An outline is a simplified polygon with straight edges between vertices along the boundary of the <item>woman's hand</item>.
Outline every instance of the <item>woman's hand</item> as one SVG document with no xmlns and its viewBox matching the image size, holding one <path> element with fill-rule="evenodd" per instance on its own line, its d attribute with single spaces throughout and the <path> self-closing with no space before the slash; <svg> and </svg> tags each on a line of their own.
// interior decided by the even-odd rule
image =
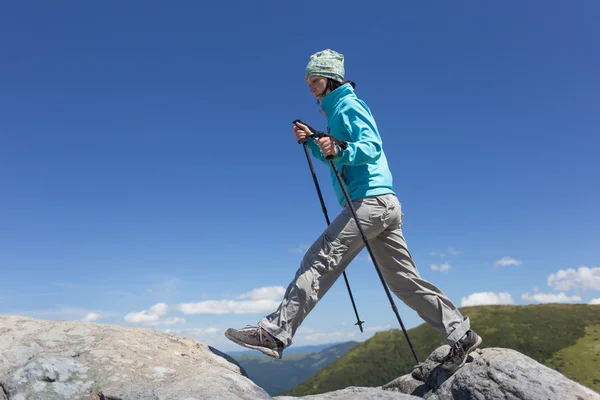
<svg viewBox="0 0 600 400">
<path fill-rule="evenodd" d="M 316 142 L 320 148 L 322 152 L 325 157 L 331 156 L 335 157 L 335 156 L 337 152 L 337 147 L 335 143 L 331 137 L 321 137 L 323 138 L 318 138 Z"/>
<path fill-rule="evenodd" d="M 296 141 L 299 143 L 303 143 L 304 142 L 308 139 L 311 134 L 309 128 L 305 125 L 299 122 L 296 122 L 292 128 L 296 137 Z"/>
</svg>

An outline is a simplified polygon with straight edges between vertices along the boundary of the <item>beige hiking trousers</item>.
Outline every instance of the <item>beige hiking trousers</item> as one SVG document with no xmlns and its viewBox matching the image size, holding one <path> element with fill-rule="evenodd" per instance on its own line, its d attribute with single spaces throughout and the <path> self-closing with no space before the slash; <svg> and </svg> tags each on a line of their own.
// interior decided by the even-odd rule
<svg viewBox="0 0 600 400">
<path fill-rule="evenodd" d="M 395 195 L 387 194 L 353 201 L 354 208 L 385 280 L 392 293 L 417 312 L 420 317 L 444 335 L 446 343 L 451 345 L 458 341 L 470 328 L 470 322 L 437 287 L 421 278 L 409 252 L 401 230 L 403 216 L 400 203 Z M 276 311 L 262 319 L 258 324 L 282 342 L 286 348 L 291 345 L 294 334 L 305 318 L 340 276 L 348 265 L 365 246 L 350 209 L 346 206 L 342 211 L 307 251 L 293 280 L 288 286 L 283 299 Z"/>
</svg>

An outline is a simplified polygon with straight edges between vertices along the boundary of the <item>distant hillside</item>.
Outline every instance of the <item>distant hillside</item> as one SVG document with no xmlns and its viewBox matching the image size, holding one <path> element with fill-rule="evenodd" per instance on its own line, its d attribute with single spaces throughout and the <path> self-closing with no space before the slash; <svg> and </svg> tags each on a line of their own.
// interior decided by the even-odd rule
<svg viewBox="0 0 600 400">
<path fill-rule="evenodd" d="M 600 393 L 600 309 L 598 305 L 551 304 L 527 306 L 483 306 L 462 308 L 461 312 L 470 317 L 472 327 L 483 337 L 482 347 L 501 347 L 516 350 L 562 373 L 566 376 Z M 400 329 L 378 333 L 367 341 L 360 343 L 346 354 L 302 383 L 292 390 L 282 394 L 294 396 L 322 393 L 352 386 L 379 386 L 412 371 L 415 361 Z M 407 331 L 421 361 L 436 348 L 444 344 L 442 335 L 425 324 Z"/>
<path fill-rule="evenodd" d="M 243 355 L 234 357 L 238 362 L 246 371 L 250 379 L 265 390 L 273 397 L 283 392 L 291 389 L 312 375 L 319 370 L 325 367 L 345 354 L 357 345 L 357 342 L 346 342 L 325 348 L 318 352 L 285 354 L 282 360 L 275 359 L 261 354 L 255 355 Z M 321 346 L 307 346 L 303 349 L 309 349 L 320 348 Z"/>
</svg>

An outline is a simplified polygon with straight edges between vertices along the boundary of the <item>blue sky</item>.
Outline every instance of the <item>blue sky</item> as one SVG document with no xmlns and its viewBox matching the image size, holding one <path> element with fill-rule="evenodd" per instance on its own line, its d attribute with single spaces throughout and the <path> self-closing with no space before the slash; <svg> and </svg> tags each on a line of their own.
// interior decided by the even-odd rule
<svg viewBox="0 0 600 400">
<path fill-rule="evenodd" d="M 346 55 L 346 77 L 357 82 L 357 94 L 369 104 L 376 118 L 405 216 L 404 234 L 422 276 L 440 287 L 457 305 L 600 302 L 600 156 L 600 56 L 599 3 L 591 1 L 569 3 L 555 1 L 434 3 L 430 2 L 327 2 L 325 6 L 284 2 L 109 2 L 2 2 L 0 13 L 0 313 L 56 320 L 83 320 L 167 330 L 198 339 L 225 351 L 242 349 L 223 338 L 224 329 L 253 324 L 277 306 L 306 249 L 326 226 L 302 149 L 295 142 L 290 123 L 298 117 L 321 129 L 326 125 L 302 77 L 310 54 L 329 47 Z M 336 284 L 305 321 L 296 338 L 298 345 L 367 339 L 377 330 L 399 327 L 372 263 L 363 251 L 346 271 L 366 333 L 359 333 L 343 279 Z M 331 218 L 339 212 L 326 166 L 314 162 Z M 423 323 L 416 313 L 394 298 L 407 328 Z"/>
</svg>

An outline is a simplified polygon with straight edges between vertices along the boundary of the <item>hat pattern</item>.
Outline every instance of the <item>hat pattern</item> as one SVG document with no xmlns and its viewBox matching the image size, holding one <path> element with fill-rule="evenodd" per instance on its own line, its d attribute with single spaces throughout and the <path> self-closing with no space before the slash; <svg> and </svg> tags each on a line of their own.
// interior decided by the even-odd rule
<svg viewBox="0 0 600 400">
<path fill-rule="evenodd" d="M 341 54 L 330 49 L 325 49 L 327 50 L 319 51 L 311 56 L 305 71 L 305 79 L 311 76 L 321 76 L 333 79 L 340 82 L 343 82 L 345 73 L 344 66 L 344 56 Z"/>
</svg>

